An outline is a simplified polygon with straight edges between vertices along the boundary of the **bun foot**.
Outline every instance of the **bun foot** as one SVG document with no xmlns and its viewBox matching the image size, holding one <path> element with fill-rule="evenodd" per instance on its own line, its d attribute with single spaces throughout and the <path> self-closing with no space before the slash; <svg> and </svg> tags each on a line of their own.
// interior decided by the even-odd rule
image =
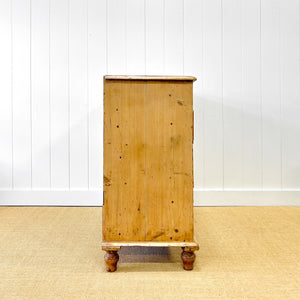
<svg viewBox="0 0 300 300">
<path fill-rule="evenodd" d="M 196 258 L 196 256 L 193 251 L 183 248 L 183 252 L 181 254 L 181 258 L 183 262 L 183 266 L 184 270 L 193 270 L 193 265 Z"/>
<path fill-rule="evenodd" d="M 118 255 L 117 251 L 111 251 L 107 250 L 104 256 L 104 258 L 106 265 L 106 271 L 111 272 L 115 272 L 117 269 L 117 264 L 119 259 L 119 255 Z"/>
</svg>

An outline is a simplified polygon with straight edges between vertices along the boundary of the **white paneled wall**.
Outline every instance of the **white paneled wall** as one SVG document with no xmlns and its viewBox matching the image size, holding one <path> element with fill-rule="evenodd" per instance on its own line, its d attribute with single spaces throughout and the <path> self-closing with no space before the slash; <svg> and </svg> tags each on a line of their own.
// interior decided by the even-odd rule
<svg viewBox="0 0 300 300">
<path fill-rule="evenodd" d="M 194 157 L 195 183 L 195 205 L 257 205 L 300 204 L 300 0 L 79 0 L 0 0 L 0 204 L 91 205 L 100 205 L 102 201 L 102 103 L 103 74 L 129 74 L 192 75 L 198 78 L 194 86 L 195 132 Z"/>
</svg>

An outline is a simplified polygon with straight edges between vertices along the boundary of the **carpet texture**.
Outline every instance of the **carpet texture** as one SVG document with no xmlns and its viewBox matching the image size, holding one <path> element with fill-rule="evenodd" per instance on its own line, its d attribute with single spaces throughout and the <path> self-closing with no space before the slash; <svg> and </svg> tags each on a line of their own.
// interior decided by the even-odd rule
<svg viewBox="0 0 300 300">
<path fill-rule="evenodd" d="M 104 253 L 100 248 L 101 236 L 101 207 L 0 207 L 0 299 L 300 299 L 300 207 L 215 207 L 195 208 L 195 237 L 201 246 L 192 272 L 183 271 L 180 256 L 181 249 L 161 248 L 123 248 L 120 252 L 118 271 L 114 273 L 106 273 L 103 257 Z"/>
</svg>

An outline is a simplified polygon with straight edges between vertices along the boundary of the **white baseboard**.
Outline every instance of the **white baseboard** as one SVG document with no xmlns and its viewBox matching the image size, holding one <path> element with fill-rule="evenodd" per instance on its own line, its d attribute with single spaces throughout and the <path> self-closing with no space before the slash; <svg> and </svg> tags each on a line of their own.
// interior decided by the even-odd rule
<svg viewBox="0 0 300 300">
<path fill-rule="evenodd" d="M 52 191 L 46 190 L 17 190 L 13 191 L 0 191 L 0 205 L 5 206 L 102 206 L 103 192 L 98 190 L 91 190 L 93 191 L 85 190 L 63 191 L 56 190 Z"/>
<path fill-rule="evenodd" d="M 194 206 L 300 206 L 300 189 L 290 190 L 223 190 L 208 190 L 194 189 Z"/>
<path fill-rule="evenodd" d="M 290 190 L 214 190 L 194 189 L 194 206 L 300 206 L 300 189 Z M 0 205 L 3 206 L 102 206 L 102 191 L 98 190 L 82 190 L 62 191 L 56 190 L 52 191 L 46 190 L 0 190 Z"/>
</svg>

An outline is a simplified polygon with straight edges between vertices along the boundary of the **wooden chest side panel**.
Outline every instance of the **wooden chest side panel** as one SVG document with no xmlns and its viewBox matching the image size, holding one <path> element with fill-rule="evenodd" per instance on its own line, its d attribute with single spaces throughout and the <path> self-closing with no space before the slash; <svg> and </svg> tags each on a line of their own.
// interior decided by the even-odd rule
<svg viewBox="0 0 300 300">
<path fill-rule="evenodd" d="M 193 91 L 192 82 L 182 81 L 146 81 L 104 80 L 104 188 L 103 225 L 103 241 L 193 241 L 193 154 L 192 150 L 193 118 Z"/>
<path fill-rule="evenodd" d="M 141 241 L 145 239 L 145 172 L 145 150 L 144 146 L 145 136 L 145 120 L 144 116 L 145 108 L 145 87 L 144 82 L 138 81 L 113 81 L 105 80 L 104 86 L 104 189 L 103 224 L 103 239 L 107 241 L 116 241 L 120 240 Z"/>
<path fill-rule="evenodd" d="M 193 150 L 192 146 L 193 134 L 193 94 L 192 82 L 177 82 L 173 81 L 169 82 L 162 81 L 160 82 L 147 82 L 146 105 L 146 186 L 146 197 L 145 201 L 146 211 L 146 241 L 193 241 Z"/>
</svg>

